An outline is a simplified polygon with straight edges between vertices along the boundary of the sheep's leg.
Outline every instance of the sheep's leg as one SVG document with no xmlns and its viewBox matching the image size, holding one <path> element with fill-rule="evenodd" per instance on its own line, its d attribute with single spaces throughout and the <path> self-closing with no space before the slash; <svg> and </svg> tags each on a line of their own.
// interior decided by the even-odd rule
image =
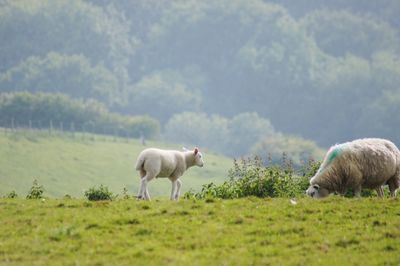
<svg viewBox="0 0 400 266">
<path fill-rule="evenodd" d="M 378 186 L 380 187 L 376 188 L 376 191 L 379 197 L 382 198 L 384 197 L 384 193 L 383 186 Z"/>
<path fill-rule="evenodd" d="M 355 197 L 360 198 L 361 196 L 361 190 L 362 190 L 361 186 L 356 186 L 358 187 L 354 188 L 354 193 Z"/>
<path fill-rule="evenodd" d="M 181 186 L 182 186 L 182 183 L 180 179 L 177 179 L 176 182 L 176 188 L 177 186 L 176 192 L 174 196 L 174 199 L 177 200 L 179 199 Z"/>
<path fill-rule="evenodd" d="M 400 177 L 395 176 L 393 177 L 387 181 L 387 183 L 389 187 L 390 194 L 392 198 L 395 198 L 397 194 L 397 189 L 399 188 L 400 184 Z"/>
<path fill-rule="evenodd" d="M 177 180 L 171 180 L 172 184 L 172 187 L 170 199 L 173 200 L 174 200 L 175 191 L 177 186 Z"/>
</svg>

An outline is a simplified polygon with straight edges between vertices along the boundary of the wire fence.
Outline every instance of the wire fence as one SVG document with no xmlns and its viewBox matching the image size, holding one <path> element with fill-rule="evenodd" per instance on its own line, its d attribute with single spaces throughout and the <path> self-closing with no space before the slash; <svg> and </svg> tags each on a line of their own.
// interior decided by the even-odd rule
<svg viewBox="0 0 400 266">
<path fill-rule="evenodd" d="M 47 120 L 19 120 L 12 118 L 5 120 L 0 120 L 0 127 L 5 135 L 9 135 L 18 133 L 23 134 L 33 134 L 53 136 L 67 136 L 73 138 L 78 138 L 92 140 L 119 141 L 128 142 L 133 139 L 137 140 L 139 139 L 142 145 L 146 145 L 146 140 L 144 134 L 140 132 L 139 136 L 133 132 L 126 128 L 98 125 L 92 122 L 81 123 Z"/>
</svg>

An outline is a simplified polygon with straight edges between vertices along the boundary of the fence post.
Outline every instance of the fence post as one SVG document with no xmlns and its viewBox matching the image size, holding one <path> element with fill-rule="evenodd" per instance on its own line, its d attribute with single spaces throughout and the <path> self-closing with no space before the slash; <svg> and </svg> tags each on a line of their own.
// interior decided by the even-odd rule
<svg viewBox="0 0 400 266">
<path fill-rule="evenodd" d="M 50 126 L 49 129 L 49 134 L 52 135 L 53 127 L 53 123 L 51 119 L 49 125 Z"/>
<path fill-rule="evenodd" d="M 59 128 L 62 135 L 63 132 L 63 123 L 64 122 L 60 121 Z"/>
<path fill-rule="evenodd" d="M 142 146 L 146 146 L 146 142 L 144 134 L 141 130 L 140 132 L 140 141 L 142 145 Z"/>
<path fill-rule="evenodd" d="M 29 131 L 32 131 L 32 120 L 29 120 Z"/>
<path fill-rule="evenodd" d="M 76 136 L 75 135 L 75 129 L 74 122 L 71 122 L 70 125 L 70 130 L 72 134 L 72 137 Z"/>
<path fill-rule="evenodd" d="M 90 129 L 88 130 L 90 138 L 92 141 L 95 141 L 95 135 L 94 131 L 95 133 L 94 126 L 95 125 L 91 124 L 91 131 Z"/>
<path fill-rule="evenodd" d="M 13 117 L 11 120 L 11 128 L 12 132 L 15 130 L 14 119 Z"/>
<path fill-rule="evenodd" d="M 82 134 L 82 138 L 84 141 L 85 133 L 85 126 L 83 123 L 81 129 Z"/>
</svg>

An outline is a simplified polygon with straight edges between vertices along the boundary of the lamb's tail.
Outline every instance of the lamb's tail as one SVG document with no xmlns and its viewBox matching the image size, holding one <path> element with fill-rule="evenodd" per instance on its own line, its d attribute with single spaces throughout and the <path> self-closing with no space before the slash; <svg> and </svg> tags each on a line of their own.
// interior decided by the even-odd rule
<svg viewBox="0 0 400 266">
<path fill-rule="evenodd" d="M 144 166 L 145 159 L 144 157 L 140 157 L 140 159 L 139 157 L 136 163 L 136 170 L 138 170 L 138 171 L 143 169 L 143 164 Z"/>
</svg>

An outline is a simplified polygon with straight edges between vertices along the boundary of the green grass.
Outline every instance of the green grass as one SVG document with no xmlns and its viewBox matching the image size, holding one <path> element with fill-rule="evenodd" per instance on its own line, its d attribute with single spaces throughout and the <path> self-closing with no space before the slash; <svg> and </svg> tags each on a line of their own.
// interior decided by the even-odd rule
<svg viewBox="0 0 400 266">
<path fill-rule="evenodd" d="M 44 200 L 0 199 L 0 264 L 9 265 L 158 265 L 372 265 L 400 265 L 400 200 L 371 198 L 353 199 L 332 196 L 323 200 L 300 198 L 294 206 L 288 199 L 274 198 L 247 198 L 232 200 L 209 199 L 205 201 L 182 200 L 178 202 L 173 202 L 163 199 L 157 199 L 150 202 L 131 200 L 120 200 L 109 202 L 90 202 L 80 199 L 51 199 Z"/>
<path fill-rule="evenodd" d="M 8 133 L 0 132 L 0 195 L 5 195 L 14 189 L 20 197 L 26 195 L 32 185 L 34 179 L 37 179 L 39 184 L 44 186 L 45 190 L 44 195 L 50 197 L 61 197 L 67 194 L 76 197 L 83 197 L 84 191 L 93 186 L 105 185 L 114 193 L 121 194 L 125 186 L 130 193 L 136 195 L 139 182 L 138 174 L 135 168 L 135 162 L 138 154 L 145 147 L 140 144 L 138 140 L 125 140 L 121 139 L 114 141 L 113 137 L 107 137 L 96 135 L 77 135 L 73 137 L 65 135 L 61 136 L 57 135 L 50 136 L 44 132 L 30 132 Z M 203 149 L 205 164 L 203 168 L 194 167 L 188 170 L 182 178 L 183 185 L 182 192 L 192 189 L 198 190 L 202 184 L 212 182 L 221 183 L 227 175 L 227 171 L 232 165 L 232 160 Z M 149 183 L 149 189 L 151 196 L 162 195 L 168 196 L 170 191 L 170 181 L 166 179 L 158 179 Z M 182 146 L 149 141 L 146 147 L 155 147 L 181 149 Z"/>
</svg>

